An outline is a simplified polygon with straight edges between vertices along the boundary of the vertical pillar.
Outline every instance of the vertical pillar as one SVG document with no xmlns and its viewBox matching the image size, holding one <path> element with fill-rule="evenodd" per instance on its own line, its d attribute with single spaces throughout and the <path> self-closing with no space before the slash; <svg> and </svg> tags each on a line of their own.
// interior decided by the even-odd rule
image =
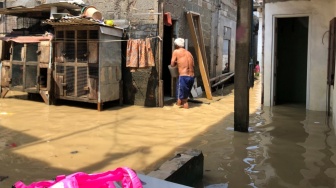
<svg viewBox="0 0 336 188">
<path fill-rule="evenodd" d="M 159 10 L 158 12 L 161 13 L 158 18 L 159 20 L 158 25 L 159 23 L 159 31 L 158 31 L 160 38 L 158 46 L 158 64 L 159 62 L 158 71 L 158 77 L 159 81 L 158 90 L 158 105 L 159 107 L 163 107 L 164 105 L 164 83 L 162 79 L 162 70 L 163 72 L 162 61 L 163 43 L 164 42 L 160 39 L 163 39 L 164 35 L 164 26 L 163 22 L 164 16 L 164 11 L 163 13 L 164 6 L 163 2 L 158 2 Z"/>
<path fill-rule="evenodd" d="M 261 71 L 262 72 L 263 71 L 262 67 L 263 68 L 262 48 L 263 40 L 263 28 L 262 30 L 263 24 L 263 12 L 262 14 L 263 9 L 262 8 L 258 8 L 257 10 L 258 14 L 259 25 L 258 32 L 258 41 L 257 58 L 258 62 L 259 60 L 259 65 L 261 68 L 260 72 Z"/>
<path fill-rule="evenodd" d="M 248 132 L 249 122 L 249 91 L 248 76 L 250 56 L 251 40 L 252 5 L 253 1 L 251 0 L 237 0 L 237 17 L 236 44 L 236 55 L 235 70 L 234 93 L 234 130 L 241 132 Z"/>
</svg>

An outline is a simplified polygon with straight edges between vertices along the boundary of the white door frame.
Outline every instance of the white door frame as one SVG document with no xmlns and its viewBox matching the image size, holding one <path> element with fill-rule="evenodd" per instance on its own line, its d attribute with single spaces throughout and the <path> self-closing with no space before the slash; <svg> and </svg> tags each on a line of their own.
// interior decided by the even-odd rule
<svg viewBox="0 0 336 188">
<path fill-rule="evenodd" d="M 285 18 L 304 17 L 308 17 L 308 33 L 307 60 L 307 69 L 306 76 L 307 74 L 306 93 L 306 109 L 309 109 L 310 87 L 310 79 L 309 75 L 311 63 L 310 58 L 310 48 L 311 40 L 310 42 L 311 37 L 312 17 L 310 14 L 282 14 L 280 15 L 274 14 L 272 18 L 272 42 L 271 63 L 271 77 L 270 98 L 270 106 L 274 106 L 274 93 L 276 85 L 274 75 L 275 69 L 276 69 L 274 65 L 275 61 L 275 54 L 276 46 L 277 44 L 275 43 L 276 39 L 276 19 L 279 18 Z"/>
</svg>

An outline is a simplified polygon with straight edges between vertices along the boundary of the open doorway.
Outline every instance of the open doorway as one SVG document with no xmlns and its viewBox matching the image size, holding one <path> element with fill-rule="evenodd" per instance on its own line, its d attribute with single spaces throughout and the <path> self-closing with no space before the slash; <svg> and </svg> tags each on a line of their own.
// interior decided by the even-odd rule
<svg viewBox="0 0 336 188">
<path fill-rule="evenodd" d="M 276 36 L 274 65 L 274 105 L 286 104 L 290 103 L 293 104 L 302 104 L 306 105 L 307 81 L 307 62 L 308 40 L 308 31 L 309 17 L 294 17 L 292 18 L 276 18 L 276 31 L 275 38 Z"/>
<path fill-rule="evenodd" d="M 163 54 L 162 63 L 163 61 L 162 79 L 164 83 L 164 95 L 165 101 L 172 99 L 174 97 L 173 94 L 176 93 L 172 91 L 172 81 L 173 81 L 168 68 L 168 65 L 170 65 L 170 63 L 172 55 L 173 41 L 172 41 L 174 37 L 173 34 L 173 26 L 164 26 L 164 30 L 163 47 Z"/>
</svg>

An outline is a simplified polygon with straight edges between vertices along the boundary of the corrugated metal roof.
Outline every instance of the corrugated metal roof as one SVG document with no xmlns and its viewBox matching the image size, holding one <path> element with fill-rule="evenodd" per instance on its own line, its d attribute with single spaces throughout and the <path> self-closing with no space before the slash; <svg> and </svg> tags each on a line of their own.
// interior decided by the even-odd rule
<svg viewBox="0 0 336 188">
<path fill-rule="evenodd" d="M 43 22 L 43 23 L 51 25 L 85 25 L 104 25 L 104 24 L 98 21 L 91 19 L 87 18 L 83 18 L 78 16 L 76 17 L 70 17 L 59 19 L 48 19 L 44 21 Z"/>
<path fill-rule="evenodd" d="M 75 10 L 79 12 L 82 8 L 82 7 L 76 4 L 74 4 L 66 2 L 58 2 L 60 3 L 44 4 L 34 7 L 29 7 L 19 6 L 15 7 L 5 8 L 0 9 L 0 14 L 11 15 L 15 16 L 28 17 L 37 17 L 42 16 L 36 13 L 49 13 L 52 6 L 53 7 L 57 7 L 58 9 L 58 11 L 63 11 L 64 9 L 71 10 Z"/>
</svg>

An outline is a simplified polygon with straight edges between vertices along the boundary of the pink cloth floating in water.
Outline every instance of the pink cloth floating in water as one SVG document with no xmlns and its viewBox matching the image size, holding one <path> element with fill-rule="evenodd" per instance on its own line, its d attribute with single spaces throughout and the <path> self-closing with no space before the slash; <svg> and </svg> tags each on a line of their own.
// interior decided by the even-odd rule
<svg viewBox="0 0 336 188">
<path fill-rule="evenodd" d="M 87 174 L 83 172 L 77 172 L 67 176 L 63 175 L 57 176 L 55 180 L 47 180 L 33 183 L 29 185 L 25 185 L 24 183 L 20 181 L 16 182 L 13 186 L 15 188 L 115 188 L 114 182 L 121 182 L 123 188 L 142 188 L 142 184 L 140 180 L 136 174 L 132 169 L 125 167 L 121 167 L 114 170 L 101 173 L 91 174 Z"/>
</svg>

